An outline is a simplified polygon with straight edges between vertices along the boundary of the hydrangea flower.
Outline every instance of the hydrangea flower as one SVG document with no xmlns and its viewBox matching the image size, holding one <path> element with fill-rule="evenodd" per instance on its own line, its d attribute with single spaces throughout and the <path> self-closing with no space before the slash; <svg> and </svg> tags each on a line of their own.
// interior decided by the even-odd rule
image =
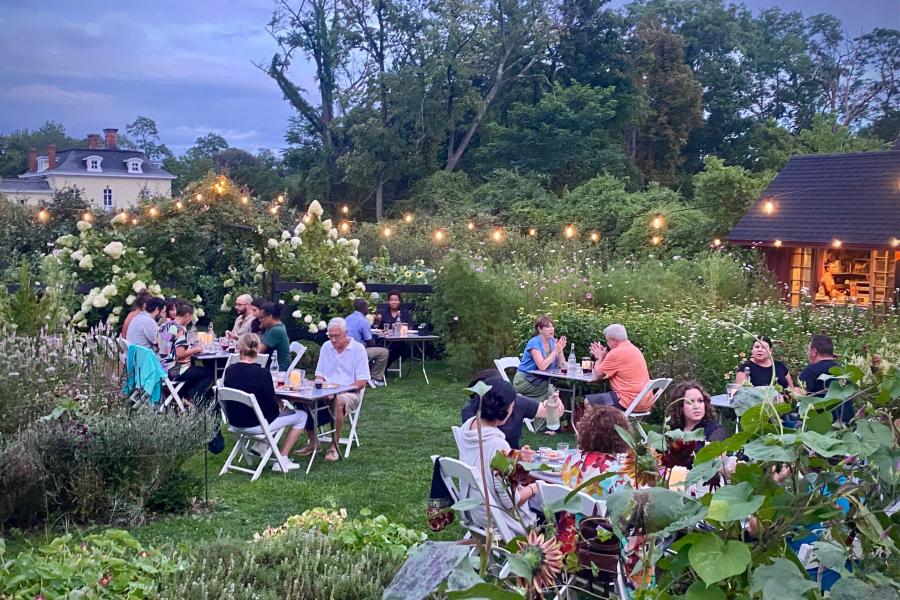
<svg viewBox="0 0 900 600">
<path fill-rule="evenodd" d="M 77 229 L 81 232 L 84 232 L 91 229 L 92 227 L 91 223 L 88 222 L 84 220 L 79 220 L 76 225 Z"/>
<path fill-rule="evenodd" d="M 109 256 L 115 261 L 121 257 L 125 250 L 123 243 L 119 241 L 111 241 L 103 248 L 103 252 Z"/>
<path fill-rule="evenodd" d="M 278 247 L 278 242 L 277 240 L 273 238 L 269 238 L 267 242 L 268 247 L 272 249 L 274 249 Z"/>
<path fill-rule="evenodd" d="M 223 287 L 225 288 L 229 288 L 233 287 L 235 283 L 233 279 L 229 278 L 230 279 L 226 279 L 223 283 Z"/>
<path fill-rule="evenodd" d="M 147 288 L 145 283 L 140 280 L 136 280 L 132 286 L 132 288 L 136 294 Z"/>
<path fill-rule="evenodd" d="M 312 316 L 308 314 L 303 319 L 306 324 L 308 324 L 312 323 Z"/>
<path fill-rule="evenodd" d="M 307 213 L 312 216 L 319 217 L 324 213 L 324 211 L 320 203 L 316 199 L 309 205 Z"/>
<path fill-rule="evenodd" d="M 104 296 L 113 297 L 117 295 L 118 291 L 115 285 L 109 284 L 102 289 L 101 292 Z"/>
<path fill-rule="evenodd" d="M 90 255 L 85 255 L 79 262 L 79 268 L 89 270 L 93 268 L 93 264 L 92 259 Z"/>
<path fill-rule="evenodd" d="M 107 297 L 103 294 L 99 294 L 93 298 L 92 302 L 92 306 L 96 308 L 102 308 L 108 305 L 109 301 Z"/>
</svg>

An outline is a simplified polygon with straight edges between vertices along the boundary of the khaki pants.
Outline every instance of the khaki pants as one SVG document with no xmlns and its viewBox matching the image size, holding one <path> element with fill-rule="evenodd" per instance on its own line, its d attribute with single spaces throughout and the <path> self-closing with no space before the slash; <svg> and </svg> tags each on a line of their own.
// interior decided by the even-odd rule
<svg viewBox="0 0 900 600">
<path fill-rule="evenodd" d="M 370 374 L 373 380 L 384 380 L 385 369 L 386 369 L 388 362 L 389 352 L 387 348 L 381 347 L 367 347 L 366 350 L 370 366 Z"/>
</svg>

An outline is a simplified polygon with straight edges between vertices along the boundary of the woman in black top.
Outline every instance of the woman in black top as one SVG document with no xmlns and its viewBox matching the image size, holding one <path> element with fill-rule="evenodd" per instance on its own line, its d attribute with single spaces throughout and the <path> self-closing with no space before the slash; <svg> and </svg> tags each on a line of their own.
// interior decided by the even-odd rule
<svg viewBox="0 0 900 600">
<path fill-rule="evenodd" d="M 388 305 L 379 311 L 377 320 L 383 328 L 388 329 L 396 322 L 408 324 L 410 331 L 413 330 L 412 316 L 409 310 L 401 307 L 402 299 L 400 292 L 396 290 L 391 290 L 388 295 Z M 399 357 L 409 357 L 411 353 L 409 344 L 405 343 L 389 343 L 388 348 L 389 352 L 388 361 L 386 368 L 390 367 Z"/>
<path fill-rule="evenodd" d="M 282 459 L 273 466 L 273 471 L 279 472 L 301 468 L 287 457 L 305 427 L 308 415 L 302 411 L 280 411 L 271 374 L 256 362 L 258 351 L 261 344 L 260 338 L 256 334 L 248 333 L 239 338 L 237 346 L 240 353 L 240 360 L 226 368 L 223 380 L 224 387 L 232 388 L 254 395 L 264 417 L 269 424 L 271 434 L 285 427 L 291 427 L 285 438 L 280 451 Z M 251 407 L 232 401 L 226 401 L 224 408 L 230 425 L 239 428 L 252 428 L 260 425 L 255 413 Z M 260 442 L 255 449 L 265 451 L 266 442 Z"/>
<path fill-rule="evenodd" d="M 772 377 L 774 369 L 775 379 L 774 383 L 780 385 L 784 390 L 794 386 L 787 367 L 782 361 L 773 360 L 772 341 L 767 336 L 757 337 L 753 345 L 750 360 L 743 362 L 738 368 L 738 372 L 734 382 L 739 385 L 743 384 L 747 377 L 746 372 L 749 368 L 750 384 L 755 387 L 773 385 Z"/>
</svg>

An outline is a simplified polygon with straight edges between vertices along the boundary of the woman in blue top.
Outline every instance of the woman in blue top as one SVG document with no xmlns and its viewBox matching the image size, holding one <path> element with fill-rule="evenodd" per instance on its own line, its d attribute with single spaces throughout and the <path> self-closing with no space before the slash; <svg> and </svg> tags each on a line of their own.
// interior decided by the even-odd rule
<svg viewBox="0 0 900 600">
<path fill-rule="evenodd" d="M 525 348 L 513 382 L 517 392 L 522 395 L 540 402 L 547 398 L 548 384 L 548 379 L 527 373 L 530 370 L 546 370 L 563 363 L 565 359 L 563 353 L 566 346 L 566 340 L 564 336 L 556 340 L 554 336 L 555 331 L 553 321 L 546 315 L 541 315 L 536 321 L 534 327 L 537 334 L 528 341 Z"/>
</svg>

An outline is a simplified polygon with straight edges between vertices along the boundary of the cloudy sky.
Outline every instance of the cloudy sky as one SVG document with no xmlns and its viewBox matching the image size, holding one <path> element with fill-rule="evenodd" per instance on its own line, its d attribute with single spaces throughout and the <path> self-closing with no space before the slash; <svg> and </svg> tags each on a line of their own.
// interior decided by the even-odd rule
<svg viewBox="0 0 900 600">
<path fill-rule="evenodd" d="M 109 126 L 122 129 L 138 115 L 151 117 L 158 123 L 163 141 L 176 151 L 182 151 L 198 137 L 212 131 L 225 137 L 231 145 L 251 150 L 283 147 L 283 129 L 292 113 L 274 83 L 252 64 L 270 60 L 276 46 L 265 30 L 274 4 L 268 0 L 229 0 L 225 2 L 186 0 L 157 0 L 153 2 L 113 2 L 106 0 L 0 0 L 3 28 L 0 49 L 0 132 L 39 127 L 46 119 L 62 122 L 70 135 L 77 138 Z M 749 0 L 745 3 L 755 9 L 776 4 L 786 10 L 832 13 L 842 19 L 851 35 L 878 27 L 900 27 L 900 0 Z M 312 88 L 311 67 L 299 63 L 294 66 L 295 79 Z"/>
</svg>

